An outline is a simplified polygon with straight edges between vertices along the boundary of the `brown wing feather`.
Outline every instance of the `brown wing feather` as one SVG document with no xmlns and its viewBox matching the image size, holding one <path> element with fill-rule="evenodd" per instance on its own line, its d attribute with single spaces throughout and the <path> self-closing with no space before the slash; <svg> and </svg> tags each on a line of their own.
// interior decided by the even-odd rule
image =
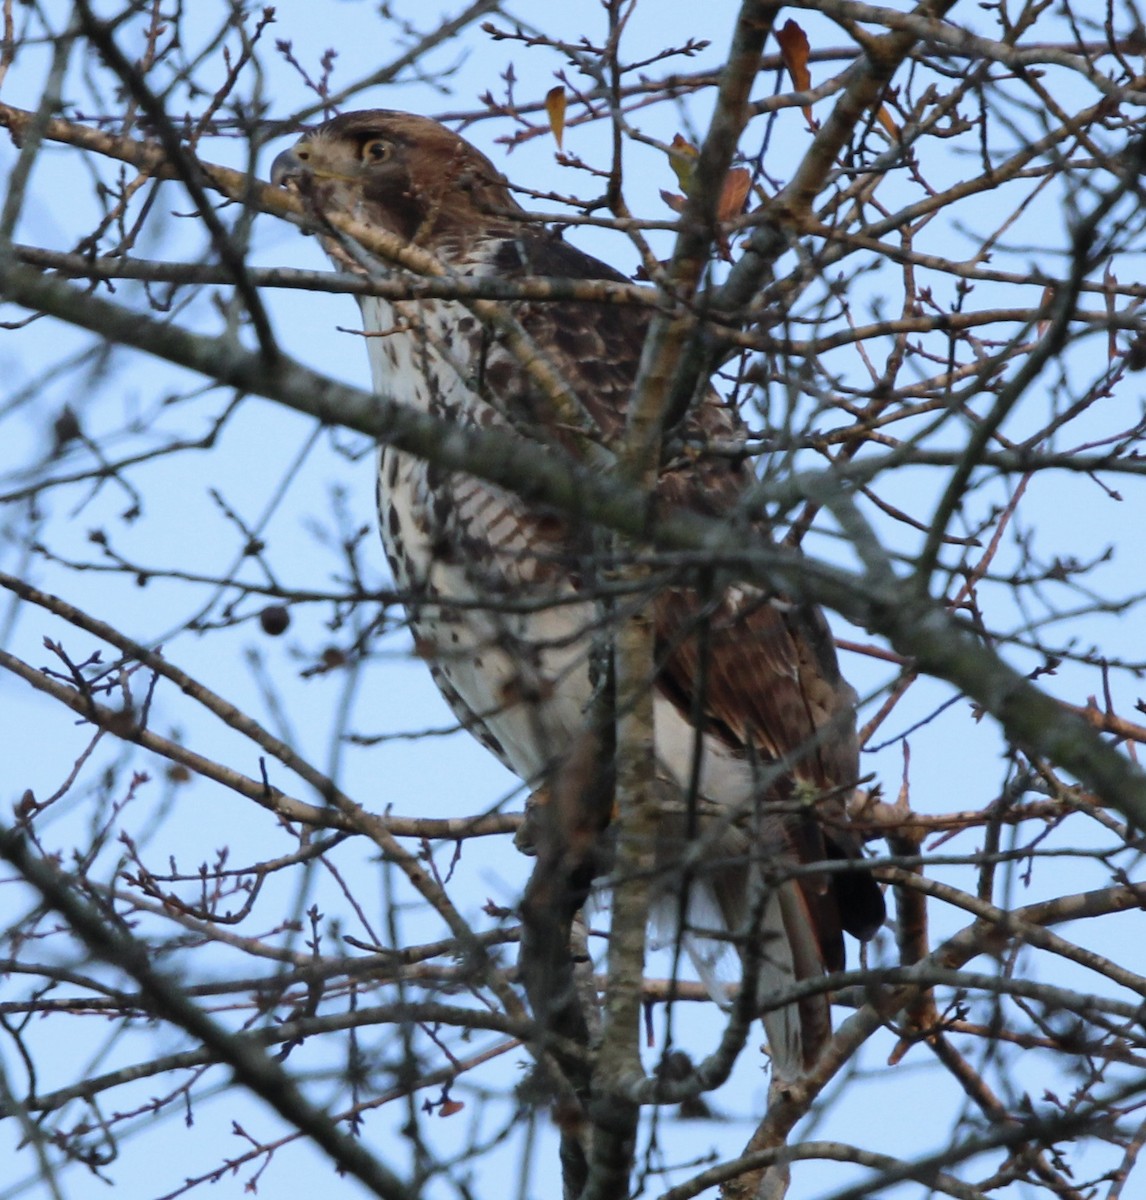
<svg viewBox="0 0 1146 1200">
<path fill-rule="evenodd" d="M 698 709 L 705 728 L 735 750 L 763 761 L 790 763 L 790 774 L 773 788 L 774 799 L 790 799 L 792 779 L 821 790 L 814 818 L 794 819 L 786 827 L 792 855 L 800 864 L 861 856 L 860 843 L 847 828 L 844 798 L 859 775 L 853 708 L 855 695 L 840 675 L 831 634 L 819 610 L 737 586 L 715 598 L 701 595 L 693 585 L 659 590 L 653 603 L 660 654 L 658 685 L 691 720 Z M 517 304 L 514 315 L 573 388 L 607 443 L 621 434 L 650 313 L 632 306 L 611 308 L 579 302 Z M 735 510 L 753 477 L 741 461 L 702 453 L 704 444 L 731 442 L 745 430 L 738 412 L 712 390 L 686 418 L 683 431 L 700 452 L 663 473 L 657 499 L 667 507 L 683 507 L 715 516 Z M 868 938 L 884 919 L 883 897 L 867 872 L 805 878 L 800 886 L 828 968 L 843 967 L 842 929 Z M 623 279 L 617 272 L 544 231 L 531 230 L 503 245 L 496 264 L 503 275 Z M 505 372 L 522 387 L 529 387 L 521 372 Z M 703 677 L 703 696 L 694 694 Z"/>
<path fill-rule="evenodd" d="M 525 301 L 508 306 L 516 319 L 572 389 L 606 445 L 614 441 L 624 429 L 627 406 L 637 372 L 640 353 L 650 319 L 650 310 L 624 305 L 606 305 L 580 301 L 541 302 Z M 606 265 L 568 244 L 551 231 L 526 228 L 517 237 L 501 240 L 490 262 L 499 276 L 509 279 L 536 277 L 629 281 Z M 538 402 L 530 380 L 512 357 L 499 349 L 497 356 L 505 355 L 504 382 L 509 386 L 500 390 L 501 397 L 524 414 L 533 415 Z M 549 434 L 571 449 L 573 443 L 558 430 L 550 429 Z"/>
</svg>

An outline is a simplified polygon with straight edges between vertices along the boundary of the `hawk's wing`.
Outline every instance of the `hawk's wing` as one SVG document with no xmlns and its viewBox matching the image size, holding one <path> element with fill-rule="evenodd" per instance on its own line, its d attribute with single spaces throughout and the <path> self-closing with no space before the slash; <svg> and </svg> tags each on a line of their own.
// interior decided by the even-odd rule
<svg viewBox="0 0 1146 1200">
<path fill-rule="evenodd" d="M 847 826 L 845 799 L 859 777 L 852 690 L 840 676 L 831 635 L 820 611 L 739 584 L 723 585 L 702 595 L 694 572 L 683 572 L 678 586 L 660 587 L 653 600 L 658 650 L 657 687 L 687 719 L 737 754 L 784 768 L 768 791 L 773 800 L 793 800 L 793 782 L 808 785 L 815 812 L 784 822 L 792 855 L 801 863 L 860 857 L 860 844 Z M 515 316 L 574 392 L 608 443 L 623 433 L 628 404 L 650 318 L 649 309 L 578 302 L 524 302 L 513 306 Z M 728 447 L 745 433 L 736 410 L 711 389 L 682 423 L 692 453 L 662 473 L 657 498 L 663 504 L 719 516 L 736 511 L 754 477 L 742 460 L 728 457 Z M 841 927 L 860 937 L 869 937 L 882 922 L 885 912 L 879 890 L 867 872 L 806 879 L 800 887 L 811 911 L 823 955 L 830 969 L 843 966 Z M 531 230 L 503 243 L 495 262 L 501 275 L 616 279 L 624 277 L 546 232 Z M 533 528 L 534 543 L 571 560 L 585 548 L 568 545 L 561 521 Z M 527 394 L 514 395 L 498 389 L 531 424 L 537 413 Z M 505 370 L 500 376 L 527 392 L 529 383 L 523 372 Z M 509 498 L 522 521 L 538 520 L 519 499 Z M 569 447 L 572 439 L 551 431 L 549 435 Z M 722 446 L 723 453 L 705 453 L 705 444 Z"/>
</svg>

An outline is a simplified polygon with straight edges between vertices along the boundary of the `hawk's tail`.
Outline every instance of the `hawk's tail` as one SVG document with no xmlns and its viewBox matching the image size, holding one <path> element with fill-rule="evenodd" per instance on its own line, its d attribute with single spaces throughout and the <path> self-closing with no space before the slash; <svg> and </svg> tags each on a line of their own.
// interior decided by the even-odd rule
<svg viewBox="0 0 1146 1200">
<path fill-rule="evenodd" d="M 791 1080 L 813 1064 L 831 1035 L 830 1004 L 825 992 L 777 1006 L 773 1000 L 799 982 L 823 976 L 826 967 L 813 917 L 801 887 L 789 879 L 750 902 L 745 871 L 733 870 L 717 881 L 693 880 L 689 889 L 682 933 L 682 945 L 712 997 L 724 1007 L 730 1007 L 745 967 L 754 965 L 756 976 L 755 1002 L 767 1035 L 774 1079 Z M 664 894 L 653 916 L 661 944 L 671 944 L 682 918 L 680 893 Z"/>
</svg>

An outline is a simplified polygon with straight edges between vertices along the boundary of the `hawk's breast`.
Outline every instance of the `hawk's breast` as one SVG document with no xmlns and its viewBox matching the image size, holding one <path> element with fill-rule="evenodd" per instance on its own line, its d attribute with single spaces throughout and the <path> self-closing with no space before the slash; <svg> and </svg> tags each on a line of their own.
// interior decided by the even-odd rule
<svg viewBox="0 0 1146 1200">
<path fill-rule="evenodd" d="M 404 593 L 417 652 L 427 660 L 442 691 L 458 719 L 525 781 L 538 780 L 567 748 L 570 735 L 582 726 L 590 695 L 588 654 L 593 605 L 578 598 L 550 543 L 538 537 L 538 519 L 515 497 L 469 476 L 444 471 L 390 446 L 380 451 L 377 496 L 382 537 L 395 582 Z M 508 424 L 504 416 L 480 391 L 487 342 L 477 320 L 460 304 L 442 301 L 398 303 L 367 297 L 361 304 L 375 389 L 384 396 L 448 421 L 477 426 Z"/>
</svg>

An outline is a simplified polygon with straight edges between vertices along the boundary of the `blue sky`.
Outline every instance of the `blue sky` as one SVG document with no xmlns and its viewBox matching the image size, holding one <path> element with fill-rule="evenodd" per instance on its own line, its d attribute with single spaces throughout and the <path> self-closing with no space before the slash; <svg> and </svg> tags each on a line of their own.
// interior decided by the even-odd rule
<svg viewBox="0 0 1146 1200">
<path fill-rule="evenodd" d="M 265 562 L 287 586 L 334 590 L 346 581 L 331 490 L 341 488 L 347 529 L 373 522 L 373 454 L 355 435 L 316 431 L 310 421 L 248 397 L 211 450 L 158 459 L 129 476 L 146 500 L 139 520 L 123 519 L 132 497 L 114 484 L 59 486 L 45 496 L 34 518 L 14 505 L 3 518 L 19 538 L 34 531 L 64 563 L 33 558 L 28 577 L 149 644 L 273 728 L 370 809 L 408 815 L 464 815 L 521 803 L 517 782 L 466 735 L 407 737 L 453 723 L 401 630 L 378 642 L 359 673 L 307 674 L 327 646 L 348 646 L 363 610 L 339 628 L 333 603 L 298 606 L 289 634 L 275 641 L 259 632 L 250 600 L 240 625 L 201 633 L 182 629 L 192 612 L 223 617 L 211 585 L 77 569 L 106 561 L 91 531 L 102 530 L 116 554 L 151 570 L 218 575 L 233 569 L 244 540 L 217 497 L 267 542 Z M 121 350 L 96 368 L 50 375 L 54 365 L 92 346 L 88 335 L 43 321 L 0 334 L 3 394 L 46 380 L 18 411 L 4 414 L 0 489 L 9 491 L 19 469 L 50 454 L 50 425 L 65 403 L 78 411 L 84 430 L 117 457 L 177 436 L 201 437 L 229 400 L 185 372 Z M 73 791 L 42 823 L 45 839 L 65 853 L 88 838 L 96 813 L 128 830 L 153 861 L 192 870 L 226 842 L 234 865 L 286 853 L 293 844 L 264 812 L 214 784 L 171 787 L 158 760 L 145 760 L 152 778 L 114 819 L 107 805 L 125 798 L 123 773 L 106 793 L 95 763 L 114 769 L 119 752 L 103 743 Z M 894 1072 L 882 1066 L 894 1040 L 883 1035 L 860 1058 L 869 1077 L 836 1104 L 817 1133 L 904 1156 L 940 1145 L 963 1099 L 918 1048 Z M 1017 530 L 1032 530 L 1043 556 L 1091 558 L 1117 542 L 1114 558 L 1090 580 L 1112 597 L 1141 591 L 1133 483 L 1118 504 L 1087 477 L 1055 475 L 1033 482 Z M 124 1196 L 160 1196 L 243 1149 L 231 1119 L 259 1139 L 272 1136 L 278 1120 L 261 1106 L 226 1099 L 196 1104 L 194 1126 L 185 1128 L 178 1105 L 159 1119 L 142 1116 L 111 1172 Z M 998 732 L 960 701 L 911 734 L 911 801 L 923 813 L 978 808 L 996 797 L 1007 773 Z M 436 52 L 434 63 L 451 68 L 443 88 L 414 81 L 372 90 L 354 102 L 435 114 L 471 109 L 512 61 L 518 97 L 543 96 L 561 63 L 554 52 L 489 40 L 476 30 Z M 16 679 L 0 680 L 0 735 L 11 802 L 29 787 L 42 799 L 60 786 L 91 734 Z M 298 359 L 339 379 L 368 388 L 366 356 L 356 329 L 357 309 L 350 297 L 269 291 L 266 298 L 280 342 Z M 271 36 L 289 40 L 311 71 L 328 45 L 338 48 L 336 83 L 357 80 L 400 50 L 381 41 L 373 5 L 280 3 Z M 74 151 L 49 147 L 39 160 L 17 239 L 64 250 L 94 222 L 89 179 Z M 122 1037 L 88 1019 L 32 1031 L 44 1057 L 41 1093 L 79 1077 L 157 1053 L 149 1026 Z M 762 1106 L 765 1080 L 753 1053 L 712 1101 L 727 1121 L 664 1125 L 654 1164 L 738 1150 Z M 467 849 L 450 891 L 478 929 L 491 927 L 483 903 L 513 904 L 530 868 L 504 838 Z M 247 774 L 258 775 L 255 747 L 168 687 L 157 692 L 152 724 Z M 317 871 L 267 886 L 264 924 L 317 903 L 325 915 L 325 951 L 335 953 L 337 930 L 366 938 L 333 875 Z M 597 184 L 555 164 L 552 140 L 540 137 L 508 154 L 496 140 L 509 126 L 489 122 L 466 131 L 512 179 L 542 189 L 588 191 Z M 360 1193 L 309 1150 L 280 1151 L 259 1183 L 263 1195 Z M 201 252 L 200 235 L 179 188 L 166 184 L 140 254 L 175 259 Z M 80 658 L 96 643 L 37 610 L 0 610 L 8 647 L 38 666 L 50 661 L 41 639 L 60 638 Z M 462 1115 L 426 1123 L 443 1154 L 463 1145 L 479 1107 L 468 1086 L 505 1087 L 519 1076 L 525 1053 L 517 1050 L 474 1073 L 455 1093 L 470 1102 Z M 252 264 L 326 269 L 318 242 L 266 216 L 256 220 Z M 634 212 L 668 217 L 657 191 L 676 185 L 662 152 L 635 144 L 627 152 L 626 193 Z M 699 24 L 693 5 L 647 4 L 636 9 L 628 46 L 683 45 Z M 1027 886 L 1015 880 L 1013 902 L 1104 885 L 1108 870 L 1089 858 L 1042 863 Z M 1049 201 L 1033 204 L 1008 260 L 1055 262 L 1065 236 L 1060 211 Z M 356 847 L 338 861 L 375 931 L 385 937 L 386 874 L 365 847 Z M 1141 654 L 1140 614 L 1134 607 L 1124 616 L 1088 617 L 1069 630 L 1079 645 L 1094 641 L 1110 656 Z M 931 510 L 943 480 L 921 468 L 881 486 L 881 497 L 922 519 Z M 875 738 L 879 743 L 926 718 L 952 696 L 946 684 L 923 681 Z M 1089 437 L 1126 427 L 1142 412 L 1141 387 L 1133 380 L 1087 416 Z M 1139 915 L 1129 914 L 1077 931 L 1087 944 L 1118 958 L 1141 944 Z M 47 71 L 44 54 L 22 49 L 0 93 L 11 104 L 34 104 Z M 296 74 L 270 54 L 264 87 L 271 114 L 283 117 L 309 102 Z M 712 47 L 680 62 L 682 71 L 720 63 L 736 6 L 717 2 L 703 12 Z M 370 1117 L 365 1132 L 400 1172 L 407 1150 L 396 1132 L 406 1113 L 397 1103 Z M 1036 1054 L 1016 1059 L 1008 1098 L 1069 1086 Z M 550 34 L 603 36 L 599 6 L 580 0 L 545 18 Z M 777 120 L 771 170 L 793 166 L 809 137 L 795 108 Z M 519 1129 L 475 1173 L 478 1194 L 493 1194 L 490 1172 L 516 1179 L 526 1137 Z M 444 928 L 397 884 L 399 936 L 416 941 L 444 936 Z M 569 239 L 629 272 L 638 259 L 622 234 L 576 230 Z M 797 1172 L 791 1200 L 826 1194 L 853 1176 L 850 1168 L 823 1162 Z M 1102 688 L 1094 669 L 1067 666 L 1044 685 L 1079 704 Z M 676 1018 L 676 1034 L 711 1047 L 720 1023 L 712 1006 L 693 1006 Z M 11 1156 L 21 1173 L 0 1181 L 0 1197 L 45 1197 L 27 1149 Z M 844 669 L 864 696 L 874 696 L 890 677 L 886 664 L 847 654 Z M 903 753 L 899 742 L 863 761 L 893 797 L 899 787 Z M 568 152 L 603 159 L 608 135 L 604 125 L 567 131 Z M 385 587 L 385 562 L 372 530 L 357 550 L 366 586 Z M 534 1183 L 521 1195 L 546 1196 L 553 1135 L 543 1120 Z M 646 131 L 667 142 L 686 122 L 667 105 L 642 117 Z M 894 279 L 879 272 L 860 286 L 865 305 L 897 304 Z M 105 1185 L 73 1168 L 62 1176 L 62 1194 L 82 1199 L 107 1193 Z M 174 961 L 223 976 L 236 960 L 221 948 Z M 207 296 L 194 300 L 179 321 L 212 332 L 221 323 Z M 976 167 L 955 149 L 932 163 L 936 179 L 956 180 Z M 1051 371 L 1018 424 L 1040 422 L 1056 399 Z M 213 161 L 243 166 L 239 143 L 207 138 L 200 153 Z M 967 232 L 939 224 L 926 232 L 933 249 L 956 255 Z M 329 1049 L 306 1046 L 288 1064 L 318 1071 L 337 1066 Z M 92 104 L 77 55 L 63 93 L 81 110 Z M 1002 585 L 986 589 L 1001 628 L 1021 621 Z M 224 6 L 206 2 L 187 18 L 207 38 Z M 213 1184 L 212 1196 L 241 1196 L 253 1166 Z M 842 34 L 804 15 L 813 46 L 844 44 Z M 1007 486 L 994 482 L 975 495 L 975 513 L 1006 502 Z M 17 573 L 26 563 L 16 539 L 0 543 L 0 566 Z M 962 927 L 965 916 L 935 905 L 934 937 Z M 907 554 L 918 548 L 917 536 L 885 521 L 886 536 Z M 1132 711 L 1136 682 L 1122 675 L 1113 682 L 1120 710 Z M 1082 377 L 1102 335 L 1061 368 Z M 50 469 L 61 474 L 88 460 L 75 444 Z M 344 728 L 384 742 L 358 748 L 332 740 Z M 886 203 L 910 192 L 911 182 L 894 177 L 879 192 Z M 1087 988 L 1083 976 L 1056 963 L 1055 981 Z M 995 565 L 1001 572 L 1017 560 L 1011 532 Z M 306 800 L 305 787 L 279 770 L 273 782 Z M 166 1085 L 147 1080 L 133 1089 L 140 1104 Z M 966 869 L 937 867 L 934 874 L 968 886 Z M 407 14 L 426 28 L 438 14 L 410 4 Z M 15 153 L 0 142 L 0 174 L 8 175 Z M 488 1134 L 508 1112 L 495 1104 L 486 1115 Z M 701 130 L 709 101 L 703 97 L 689 112 Z M 5 1045 L 5 1068 L 16 1082 L 22 1068 Z M 127 283 L 115 298 L 137 305 L 139 290 Z M 238 574 L 259 582 L 260 565 L 248 559 Z M 943 848 L 966 852 L 978 843 L 973 834 Z M 1031 303 L 1030 289 L 1014 288 L 1007 303 Z M 972 207 L 967 218 L 987 225 L 995 214 Z M 854 358 L 839 370 L 858 380 L 863 366 Z M 652 234 L 658 254 L 669 254 L 668 234 Z M 336 1083 L 323 1081 L 314 1095 L 338 1095 Z M 163 1030 L 159 1050 L 184 1044 Z M 1080 835 L 1072 825 L 1059 840 L 1074 847 Z M 445 871 L 453 849 L 445 845 L 435 857 Z M 877 953 L 894 953 L 887 933 Z"/>
</svg>

